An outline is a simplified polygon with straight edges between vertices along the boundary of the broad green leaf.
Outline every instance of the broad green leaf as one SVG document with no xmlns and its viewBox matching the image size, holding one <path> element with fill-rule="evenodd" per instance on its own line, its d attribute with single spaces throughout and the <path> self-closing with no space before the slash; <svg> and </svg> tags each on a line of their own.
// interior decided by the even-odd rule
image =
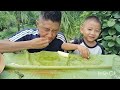
<svg viewBox="0 0 120 90">
<path fill-rule="evenodd" d="M 120 13 L 118 12 L 117 12 L 113 14 L 114 18 L 120 18 Z"/>
<path fill-rule="evenodd" d="M 120 37 L 118 37 L 117 36 L 116 41 L 120 46 Z"/>
<path fill-rule="evenodd" d="M 111 40 L 112 38 L 112 36 L 107 36 L 103 39 L 106 40 Z"/>
<path fill-rule="evenodd" d="M 120 31 L 120 25 L 118 24 L 117 25 L 116 23 L 115 28 L 119 33 Z"/>
<path fill-rule="evenodd" d="M 108 41 L 108 46 L 111 47 L 113 47 L 115 44 L 115 42 L 111 41 L 109 43 Z"/>
<path fill-rule="evenodd" d="M 116 55 L 118 51 L 117 50 L 113 48 L 112 50 L 114 55 L 114 52 Z"/>
<path fill-rule="evenodd" d="M 108 30 L 106 30 L 104 29 L 102 33 L 102 36 L 104 36 L 108 35 Z"/>
<path fill-rule="evenodd" d="M 109 48 L 105 48 L 105 50 L 109 51 Z"/>
<path fill-rule="evenodd" d="M 110 19 L 107 23 L 108 26 L 111 27 L 115 25 L 115 19 Z"/>
<path fill-rule="evenodd" d="M 115 48 L 116 46 L 118 50 L 118 46 L 120 49 L 120 44 L 116 43 L 115 46 Z M 117 42 L 117 41 L 116 40 L 116 42 Z"/>
<path fill-rule="evenodd" d="M 114 34 L 112 40 L 115 41 L 117 36 L 115 35 Z"/>
<path fill-rule="evenodd" d="M 28 58 L 30 65 L 34 65 L 47 66 L 62 66 L 69 65 L 67 66 L 77 65 L 81 65 L 83 62 L 84 66 L 86 63 L 86 65 L 95 64 L 99 64 L 100 62 L 100 58 L 99 60 L 95 60 L 97 59 L 93 57 L 92 56 L 91 54 L 89 61 L 86 62 L 81 56 L 73 54 L 69 54 L 69 57 L 65 57 L 56 52 L 42 51 L 41 52 L 35 53 L 28 53 Z"/>
<path fill-rule="evenodd" d="M 105 47 L 109 47 L 108 46 L 106 41 L 102 41 L 101 45 Z"/>
<path fill-rule="evenodd" d="M 120 19 L 117 20 L 120 21 Z"/>
<path fill-rule="evenodd" d="M 108 27 L 107 23 L 103 23 L 102 27 L 103 29 L 107 27 Z"/>
<path fill-rule="evenodd" d="M 116 34 L 116 30 L 111 29 L 108 31 L 109 35 L 113 35 Z"/>
</svg>

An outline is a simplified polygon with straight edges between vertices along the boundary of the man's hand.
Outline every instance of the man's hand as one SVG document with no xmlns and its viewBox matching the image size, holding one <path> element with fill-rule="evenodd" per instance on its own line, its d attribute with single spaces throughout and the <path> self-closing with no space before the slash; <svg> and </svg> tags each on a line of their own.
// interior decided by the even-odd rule
<svg viewBox="0 0 120 90">
<path fill-rule="evenodd" d="M 37 49 L 41 49 L 46 47 L 50 44 L 49 43 L 48 39 L 42 37 L 40 38 L 36 38 L 32 40 L 30 40 L 30 43 L 32 47 L 30 48 Z"/>
<path fill-rule="evenodd" d="M 78 52 L 79 50 L 83 58 L 89 59 L 89 53 L 90 55 L 88 48 L 85 47 L 81 45 L 79 45 L 77 46 Z"/>
</svg>

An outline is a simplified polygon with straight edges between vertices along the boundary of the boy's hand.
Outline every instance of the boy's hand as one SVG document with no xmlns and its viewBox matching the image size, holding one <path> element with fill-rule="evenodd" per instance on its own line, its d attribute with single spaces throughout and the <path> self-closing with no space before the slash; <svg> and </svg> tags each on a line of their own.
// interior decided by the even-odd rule
<svg viewBox="0 0 120 90">
<path fill-rule="evenodd" d="M 85 47 L 81 45 L 78 45 L 77 48 L 81 53 L 82 57 L 88 59 L 89 59 L 89 53 L 90 55 L 88 48 Z"/>
<path fill-rule="evenodd" d="M 45 38 L 41 37 L 42 38 L 36 38 L 32 40 L 30 40 L 31 48 L 37 49 L 41 49 L 47 47 L 49 44 L 49 40 Z"/>
</svg>

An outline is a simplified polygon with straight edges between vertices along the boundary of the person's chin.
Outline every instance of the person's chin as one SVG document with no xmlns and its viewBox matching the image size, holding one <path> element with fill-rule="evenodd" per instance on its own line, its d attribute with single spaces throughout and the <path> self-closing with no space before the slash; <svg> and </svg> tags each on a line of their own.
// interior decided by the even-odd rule
<svg viewBox="0 0 120 90">
<path fill-rule="evenodd" d="M 92 42 L 96 40 L 95 38 L 87 38 L 89 39 L 87 40 Z"/>
<path fill-rule="evenodd" d="M 47 41 L 50 43 L 53 41 L 51 40 Z"/>
<path fill-rule="evenodd" d="M 96 40 L 92 39 L 87 40 L 90 42 L 94 42 Z"/>
</svg>

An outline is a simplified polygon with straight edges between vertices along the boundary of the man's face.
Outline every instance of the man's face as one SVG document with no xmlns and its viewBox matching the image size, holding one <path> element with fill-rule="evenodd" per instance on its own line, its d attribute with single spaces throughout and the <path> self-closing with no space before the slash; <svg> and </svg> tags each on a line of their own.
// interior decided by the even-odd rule
<svg viewBox="0 0 120 90">
<path fill-rule="evenodd" d="M 37 28 L 39 29 L 40 37 L 44 37 L 44 38 L 48 39 L 49 43 L 53 40 L 54 40 L 54 39 L 59 31 L 60 25 L 60 23 L 58 22 L 54 22 L 50 20 L 39 19 L 41 20 L 37 21 Z"/>
</svg>

